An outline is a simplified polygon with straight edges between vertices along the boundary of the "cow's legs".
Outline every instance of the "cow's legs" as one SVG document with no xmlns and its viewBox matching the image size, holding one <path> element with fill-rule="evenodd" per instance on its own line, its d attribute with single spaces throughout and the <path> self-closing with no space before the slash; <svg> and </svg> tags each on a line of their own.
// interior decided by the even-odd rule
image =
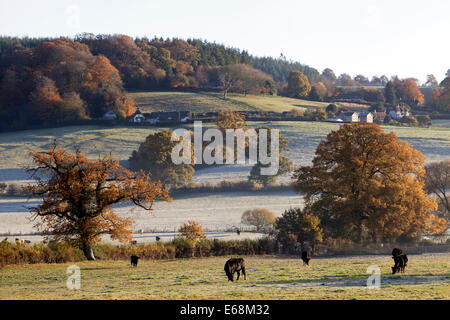
<svg viewBox="0 0 450 320">
<path fill-rule="evenodd" d="M 240 276 L 240 272 L 238 269 L 237 274 L 237 279 L 235 280 L 239 280 Z"/>
<path fill-rule="evenodd" d="M 246 275 L 245 268 L 242 268 L 242 272 L 244 276 L 244 280 L 246 280 Z"/>
</svg>

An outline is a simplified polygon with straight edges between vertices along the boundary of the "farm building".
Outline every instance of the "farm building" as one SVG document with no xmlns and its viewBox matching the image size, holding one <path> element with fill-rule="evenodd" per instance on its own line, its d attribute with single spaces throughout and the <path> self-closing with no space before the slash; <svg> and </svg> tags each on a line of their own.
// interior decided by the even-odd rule
<svg viewBox="0 0 450 320">
<path fill-rule="evenodd" d="M 140 112 L 139 107 L 135 112 L 134 114 L 129 117 L 129 122 L 136 123 L 143 123 L 145 119 L 144 115 Z"/>
<path fill-rule="evenodd" d="M 368 123 L 373 123 L 373 118 L 374 120 L 373 114 L 370 112 L 363 112 L 365 113 L 360 113 L 358 114 L 359 122 Z"/>
<path fill-rule="evenodd" d="M 389 115 L 394 119 L 399 120 L 397 119 L 401 119 L 404 117 L 409 117 L 410 115 L 409 109 L 404 106 L 397 105 L 395 109 L 396 110 L 393 110 L 389 111 Z"/>
<path fill-rule="evenodd" d="M 146 115 L 146 122 L 153 124 L 160 122 L 186 122 L 190 120 L 191 118 L 191 112 L 187 111 L 176 111 L 172 112 L 154 112 L 147 114 Z"/>
<path fill-rule="evenodd" d="M 342 112 L 339 114 L 339 118 L 343 120 L 342 121 L 347 123 L 354 122 L 359 122 L 358 112 Z"/>
<path fill-rule="evenodd" d="M 111 110 L 110 110 L 104 114 L 101 119 L 104 120 L 108 120 L 110 121 L 115 120 L 117 119 L 117 115 Z"/>
</svg>

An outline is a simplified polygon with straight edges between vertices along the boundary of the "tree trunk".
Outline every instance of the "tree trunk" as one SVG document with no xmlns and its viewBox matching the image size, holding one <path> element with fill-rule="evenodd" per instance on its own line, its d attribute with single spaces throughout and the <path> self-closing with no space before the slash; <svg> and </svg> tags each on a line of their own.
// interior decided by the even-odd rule
<svg viewBox="0 0 450 320">
<path fill-rule="evenodd" d="M 228 99 L 227 98 L 227 90 L 224 90 L 224 100 Z"/>
<path fill-rule="evenodd" d="M 92 246 L 89 244 L 83 244 L 83 249 L 82 247 L 85 256 L 88 260 L 92 261 L 96 260 L 94 254 Z"/>
</svg>

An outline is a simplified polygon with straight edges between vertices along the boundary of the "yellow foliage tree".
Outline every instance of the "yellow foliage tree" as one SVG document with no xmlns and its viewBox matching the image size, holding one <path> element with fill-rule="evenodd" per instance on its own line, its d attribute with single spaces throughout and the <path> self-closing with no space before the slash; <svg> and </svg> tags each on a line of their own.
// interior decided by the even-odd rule
<svg viewBox="0 0 450 320">
<path fill-rule="evenodd" d="M 195 241 L 198 239 L 206 237 L 202 227 L 198 222 L 192 221 L 188 221 L 188 222 L 182 225 L 178 230 L 179 233 L 183 236 L 190 240 Z"/>
</svg>

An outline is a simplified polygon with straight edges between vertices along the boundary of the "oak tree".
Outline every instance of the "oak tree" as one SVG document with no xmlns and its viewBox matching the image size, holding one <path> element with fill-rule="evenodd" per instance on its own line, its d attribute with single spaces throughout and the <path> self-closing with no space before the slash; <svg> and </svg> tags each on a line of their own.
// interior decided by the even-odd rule
<svg viewBox="0 0 450 320">
<path fill-rule="evenodd" d="M 42 197 L 42 203 L 30 209 L 35 218 L 41 218 L 37 225 L 49 239 L 69 241 L 79 246 L 84 252 L 87 259 L 95 260 L 92 246 L 101 240 L 101 235 L 108 234 L 113 238 L 123 242 L 131 240 L 131 230 L 132 220 L 120 217 L 112 209 L 112 205 L 129 202 L 150 212 L 155 200 L 170 200 L 168 191 L 163 188 L 159 182 L 155 182 L 151 179 L 150 174 L 132 172 L 121 166 L 110 156 L 100 157 L 96 160 L 91 160 L 79 151 L 73 156 L 65 150 L 54 148 L 44 152 L 34 151 L 30 153 L 34 165 L 29 167 L 28 171 L 36 182 L 28 188 L 32 195 Z"/>
<path fill-rule="evenodd" d="M 375 241 L 379 239 L 394 239 L 400 236 L 413 238 L 428 232 L 439 232 L 442 228 L 431 212 L 437 208 L 436 202 L 425 193 L 423 180 L 425 172 L 423 167 L 425 156 L 406 142 L 398 140 L 394 133 L 386 133 L 376 124 L 347 124 L 332 132 L 318 146 L 311 166 L 303 166 L 296 170 L 293 177 L 295 181 L 295 189 L 300 192 L 304 192 L 306 207 L 321 218 L 322 224 L 330 236 L 344 236 L 344 233 L 356 240 L 361 240 L 364 232 Z"/>
</svg>

